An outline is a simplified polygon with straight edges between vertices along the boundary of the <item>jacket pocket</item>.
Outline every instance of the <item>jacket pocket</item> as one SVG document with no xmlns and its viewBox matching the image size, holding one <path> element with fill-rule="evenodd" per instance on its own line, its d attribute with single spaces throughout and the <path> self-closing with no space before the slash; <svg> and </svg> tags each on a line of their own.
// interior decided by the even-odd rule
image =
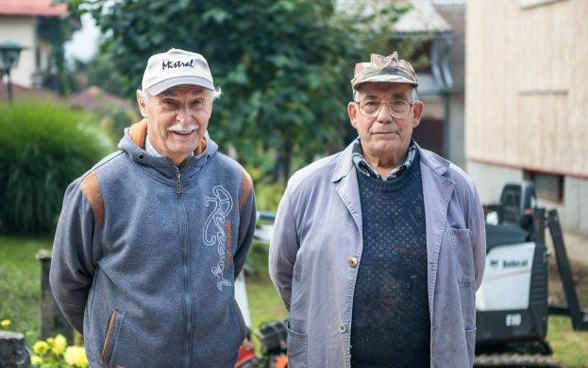
<svg viewBox="0 0 588 368">
<path fill-rule="evenodd" d="M 100 360 L 101 364 L 108 365 L 111 360 L 117 340 L 118 334 L 119 333 L 123 315 L 118 313 L 116 310 L 113 310 L 108 323 L 106 334 L 103 345 Z"/>
<path fill-rule="evenodd" d="M 287 326 L 288 340 L 287 338 L 288 367 L 297 368 L 307 368 L 307 352 L 308 348 L 307 343 L 307 335 L 293 331 L 290 325 L 290 321 L 288 321 Z"/>
<path fill-rule="evenodd" d="M 237 301 L 233 298 L 233 306 L 234 312 L 238 321 L 240 330 L 241 342 L 247 337 L 247 327 L 239 305 Z"/>
<path fill-rule="evenodd" d="M 471 242 L 471 230 L 467 229 L 456 229 L 450 228 L 450 234 L 455 268 L 457 275 L 458 282 L 461 284 L 474 282 L 474 278 L 475 274 L 474 269 L 474 265 L 473 252 Z"/>
</svg>

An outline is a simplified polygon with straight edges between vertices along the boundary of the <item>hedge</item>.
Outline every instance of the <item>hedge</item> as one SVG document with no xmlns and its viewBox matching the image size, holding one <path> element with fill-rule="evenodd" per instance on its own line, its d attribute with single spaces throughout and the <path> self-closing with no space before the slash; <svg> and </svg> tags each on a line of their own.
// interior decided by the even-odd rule
<svg viewBox="0 0 588 368">
<path fill-rule="evenodd" d="M 12 105 L 0 105 L 0 233 L 15 235 L 52 235 L 61 207 L 64 192 L 69 183 L 92 167 L 94 163 L 114 149 L 113 143 L 92 120 L 96 118 L 91 113 L 73 110 L 68 107 L 53 102 L 28 100 L 16 102 Z"/>
</svg>

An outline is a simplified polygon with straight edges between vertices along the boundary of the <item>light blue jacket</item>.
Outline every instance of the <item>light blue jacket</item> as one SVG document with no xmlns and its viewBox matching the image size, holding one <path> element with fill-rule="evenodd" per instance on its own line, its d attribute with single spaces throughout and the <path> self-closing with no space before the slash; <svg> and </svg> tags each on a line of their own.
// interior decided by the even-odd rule
<svg viewBox="0 0 588 368">
<path fill-rule="evenodd" d="M 356 172 L 350 145 L 344 151 L 316 162 L 294 174 L 279 205 L 270 251 L 270 275 L 290 313 L 288 349 L 290 368 L 331 368 L 350 367 L 350 334 L 354 289 L 362 254 L 362 214 Z M 431 368 L 465 368 L 473 366 L 475 341 L 475 293 L 482 280 L 485 258 L 485 235 L 483 213 L 473 182 L 462 170 L 432 152 L 419 148 L 426 221 L 428 276 L 428 295 L 431 320 Z"/>
<path fill-rule="evenodd" d="M 233 368 L 239 347 L 246 334 L 246 328 L 239 308 L 234 298 L 234 282 L 244 263 L 255 227 L 255 203 L 250 178 L 238 163 L 217 151 L 217 145 L 209 138 L 205 150 L 197 157 L 191 157 L 183 169 L 178 169 L 169 159 L 150 156 L 144 150 L 146 125 L 144 121 L 128 129 L 119 146 L 121 150 L 104 159 L 67 189 L 55 237 L 50 276 L 51 286 L 56 300 L 68 321 L 83 334 L 87 354 L 91 367 L 158 368 L 198 368 L 202 367 Z"/>
</svg>

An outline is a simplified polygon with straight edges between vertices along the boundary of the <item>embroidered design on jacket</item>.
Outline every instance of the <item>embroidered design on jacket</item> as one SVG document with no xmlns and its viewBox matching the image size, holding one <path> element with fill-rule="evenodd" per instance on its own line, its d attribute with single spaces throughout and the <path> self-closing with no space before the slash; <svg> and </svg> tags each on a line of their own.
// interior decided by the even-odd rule
<svg viewBox="0 0 588 368">
<path fill-rule="evenodd" d="M 219 258 L 216 266 L 211 268 L 211 272 L 217 277 L 217 288 L 222 291 L 223 286 L 232 286 L 231 282 L 224 278 L 226 249 L 230 249 L 230 244 L 227 244 L 227 234 L 225 228 L 226 217 L 233 208 L 233 201 L 227 190 L 222 185 L 215 185 L 212 190 L 213 196 L 206 197 L 205 204 L 208 208 L 212 202 L 214 205 L 213 209 L 206 221 L 204 227 L 204 241 L 205 245 L 210 246 L 216 244 Z"/>
</svg>

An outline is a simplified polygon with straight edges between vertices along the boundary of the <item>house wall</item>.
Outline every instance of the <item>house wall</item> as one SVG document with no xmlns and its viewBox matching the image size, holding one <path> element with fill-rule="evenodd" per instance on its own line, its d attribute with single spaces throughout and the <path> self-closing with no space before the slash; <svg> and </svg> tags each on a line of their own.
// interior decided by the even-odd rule
<svg viewBox="0 0 588 368">
<path fill-rule="evenodd" d="M 13 41 L 18 43 L 25 48 L 21 53 L 18 65 L 15 69 L 11 70 L 11 81 L 22 86 L 29 87 L 33 87 L 33 75 L 35 71 L 35 50 L 37 46 L 36 42 L 35 21 L 33 17 L 29 16 L 10 16 L 2 15 L 0 18 L 0 42 Z"/>
<path fill-rule="evenodd" d="M 450 95 L 449 100 L 449 125 L 447 131 L 447 145 L 445 143 L 446 157 L 455 164 L 462 168 L 465 168 L 466 162 L 465 158 L 464 137 L 465 130 L 464 129 L 464 93 L 455 93 Z"/>
<path fill-rule="evenodd" d="M 566 230 L 586 236 L 588 236 L 588 180 L 571 176 L 564 176 L 564 196 L 562 201 L 554 201 L 539 197 L 537 205 L 550 209 L 557 209 L 562 225 Z M 478 162 L 471 160 L 467 162 L 467 169 L 468 173 L 474 180 L 483 204 L 498 203 L 502 189 L 505 183 L 510 182 L 519 182 L 524 180 L 524 173 L 522 169 Z"/>
<path fill-rule="evenodd" d="M 564 228 L 588 235 L 586 214 L 588 203 L 581 202 L 588 192 L 588 67 L 588 0 L 538 1 L 517 0 L 469 1 L 466 19 L 466 157 L 468 170 L 476 182 L 481 193 L 488 196 L 500 194 L 499 180 L 523 177 L 523 170 L 563 176 L 563 198 L 557 203 L 542 202 L 560 209 Z"/>
<path fill-rule="evenodd" d="M 55 67 L 53 60 L 53 54 L 52 56 L 53 49 L 52 45 L 47 41 L 40 38 L 38 40 L 39 64 L 38 70 L 51 72 Z"/>
</svg>

